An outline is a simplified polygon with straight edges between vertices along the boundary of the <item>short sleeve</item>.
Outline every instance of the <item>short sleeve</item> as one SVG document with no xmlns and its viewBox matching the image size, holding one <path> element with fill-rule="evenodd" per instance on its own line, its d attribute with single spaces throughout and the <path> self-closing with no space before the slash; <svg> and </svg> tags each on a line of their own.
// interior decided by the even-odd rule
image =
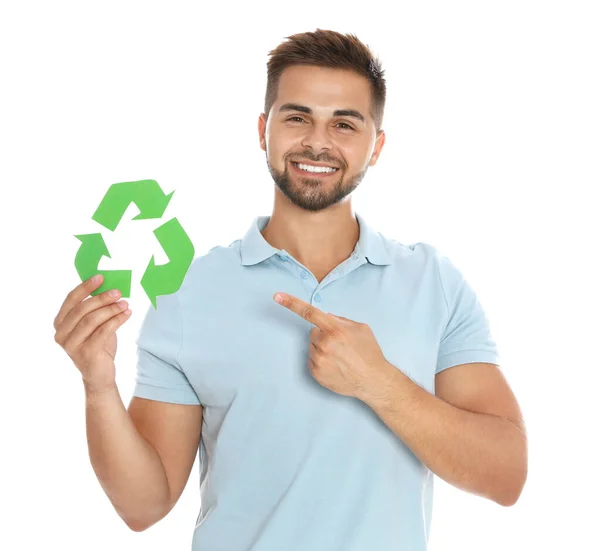
<svg viewBox="0 0 600 551">
<path fill-rule="evenodd" d="M 192 405 L 200 404 L 197 394 L 188 380 L 178 360 L 178 356 L 183 340 L 183 331 L 182 318 L 177 293 L 166 295 L 157 296 L 157 309 L 149 305 L 136 341 L 137 349 L 137 373 L 133 395 L 143 398 L 165 402 Z"/>
<path fill-rule="evenodd" d="M 438 252 L 437 256 L 438 272 L 448 310 L 448 320 L 440 341 L 436 369 L 436 374 L 447 368 L 466 363 L 492 363 L 498 365 L 500 361 L 496 343 L 491 335 L 490 324 L 482 306 L 474 290 L 456 266 L 445 256 Z"/>
</svg>

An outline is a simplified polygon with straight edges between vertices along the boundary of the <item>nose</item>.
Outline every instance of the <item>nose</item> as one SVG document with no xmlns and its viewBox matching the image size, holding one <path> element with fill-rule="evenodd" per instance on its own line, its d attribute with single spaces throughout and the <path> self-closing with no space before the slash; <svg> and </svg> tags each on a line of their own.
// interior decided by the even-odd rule
<svg viewBox="0 0 600 551">
<path fill-rule="evenodd" d="M 330 150 L 332 146 L 331 140 L 325 126 L 314 124 L 308 126 L 306 133 L 301 142 L 301 145 L 306 148 L 310 148 L 313 152 L 317 153 L 322 150 Z"/>
</svg>

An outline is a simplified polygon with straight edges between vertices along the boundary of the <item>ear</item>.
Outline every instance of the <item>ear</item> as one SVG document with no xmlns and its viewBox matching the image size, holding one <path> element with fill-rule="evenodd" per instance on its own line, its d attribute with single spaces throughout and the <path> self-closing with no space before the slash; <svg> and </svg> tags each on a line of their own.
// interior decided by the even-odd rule
<svg viewBox="0 0 600 551">
<path fill-rule="evenodd" d="M 263 112 L 258 119 L 258 128 L 260 147 L 266 152 L 265 134 L 266 130 L 266 117 Z"/>
<path fill-rule="evenodd" d="M 384 130 L 382 129 L 377 137 L 375 146 L 374 151 L 369 162 L 369 166 L 374 166 L 376 163 L 383 147 L 386 138 Z"/>
</svg>

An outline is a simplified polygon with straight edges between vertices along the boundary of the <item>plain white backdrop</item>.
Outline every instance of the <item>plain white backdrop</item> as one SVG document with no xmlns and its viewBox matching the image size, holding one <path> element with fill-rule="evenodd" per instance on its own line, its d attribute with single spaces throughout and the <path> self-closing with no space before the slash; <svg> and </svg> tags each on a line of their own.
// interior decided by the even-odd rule
<svg viewBox="0 0 600 551">
<path fill-rule="evenodd" d="M 196 257 L 242 237 L 256 215 L 271 215 L 274 189 L 258 139 L 257 120 L 263 106 L 268 52 L 291 34 L 322 28 L 354 33 L 382 59 L 388 87 L 384 124 L 387 140 L 380 158 L 351 197 L 353 205 L 380 233 L 404 243 L 429 242 L 453 260 L 479 295 L 502 357 L 501 366 L 521 405 L 529 435 L 529 477 L 518 504 L 507 509 L 436 479 L 430 551 L 457 550 L 600 549 L 597 524 L 599 477 L 598 422 L 600 271 L 598 262 L 600 167 L 600 21 L 597 2 L 509 1 L 497 3 L 471 1 L 402 3 L 300 2 L 207 3 L 195 2 L 6 2 L 0 9 L 0 179 L 2 183 L 2 307 L 1 464 L 3 514 L 0 548 L 8 550 L 71 549 L 189 550 L 199 504 L 198 461 L 178 505 L 166 518 L 143 533 L 131 532 L 117 515 L 97 481 L 88 456 L 81 375 L 54 339 L 53 321 L 67 293 L 80 283 L 73 261 L 80 243 L 73 235 L 102 231 L 112 257 L 101 260 L 100 269 L 133 269 L 131 317 L 118 331 L 117 383 L 127 406 L 133 390 L 136 365 L 135 339 L 149 301 L 138 282 L 153 253 L 158 264 L 168 261 L 151 231 L 162 222 L 130 220 L 139 213 L 133 204 L 113 235 L 90 219 L 111 183 L 154 178 L 166 193 L 176 190 L 162 221 L 176 216 L 194 243 Z"/>
</svg>

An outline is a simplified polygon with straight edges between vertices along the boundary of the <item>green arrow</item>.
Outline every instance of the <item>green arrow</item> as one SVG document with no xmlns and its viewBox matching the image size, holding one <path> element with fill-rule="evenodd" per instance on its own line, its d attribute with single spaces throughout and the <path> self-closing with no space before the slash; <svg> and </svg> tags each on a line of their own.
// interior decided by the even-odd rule
<svg viewBox="0 0 600 551">
<path fill-rule="evenodd" d="M 123 182 L 111 185 L 92 217 L 96 221 L 111 231 L 115 230 L 128 207 L 133 201 L 141 212 L 133 220 L 161 218 L 167 207 L 175 191 L 166 196 L 155 180 L 140 180 L 129 182 Z"/>
<path fill-rule="evenodd" d="M 191 241 L 175 217 L 153 231 L 169 259 L 168 263 L 156 266 L 153 255 L 141 279 L 141 284 L 156 310 L 156 296 L 161 295 L 167 295 L 175 292 L 181 287 L 186 273 L 194 258 L 194 248 Z"/>
<path fill-rule="evenodd" d="M 112 289 L 119 289 L 123 297 L 130 297 L 131 277 L 132 272 L 129 270 L 107 270 L 99 271 L 98 266 L 103 255 L 112 258 L 100 232 L 93 234 L 87 234 L 75 235 L 82 243 L 77 252 L 75 259 L 75 267 L 82 281 L 86 280 L 98 273 L 103 275 L 103 282 L 101 286 L 90 294 L 94 296 L 107 290 Z"/>
</svg>

